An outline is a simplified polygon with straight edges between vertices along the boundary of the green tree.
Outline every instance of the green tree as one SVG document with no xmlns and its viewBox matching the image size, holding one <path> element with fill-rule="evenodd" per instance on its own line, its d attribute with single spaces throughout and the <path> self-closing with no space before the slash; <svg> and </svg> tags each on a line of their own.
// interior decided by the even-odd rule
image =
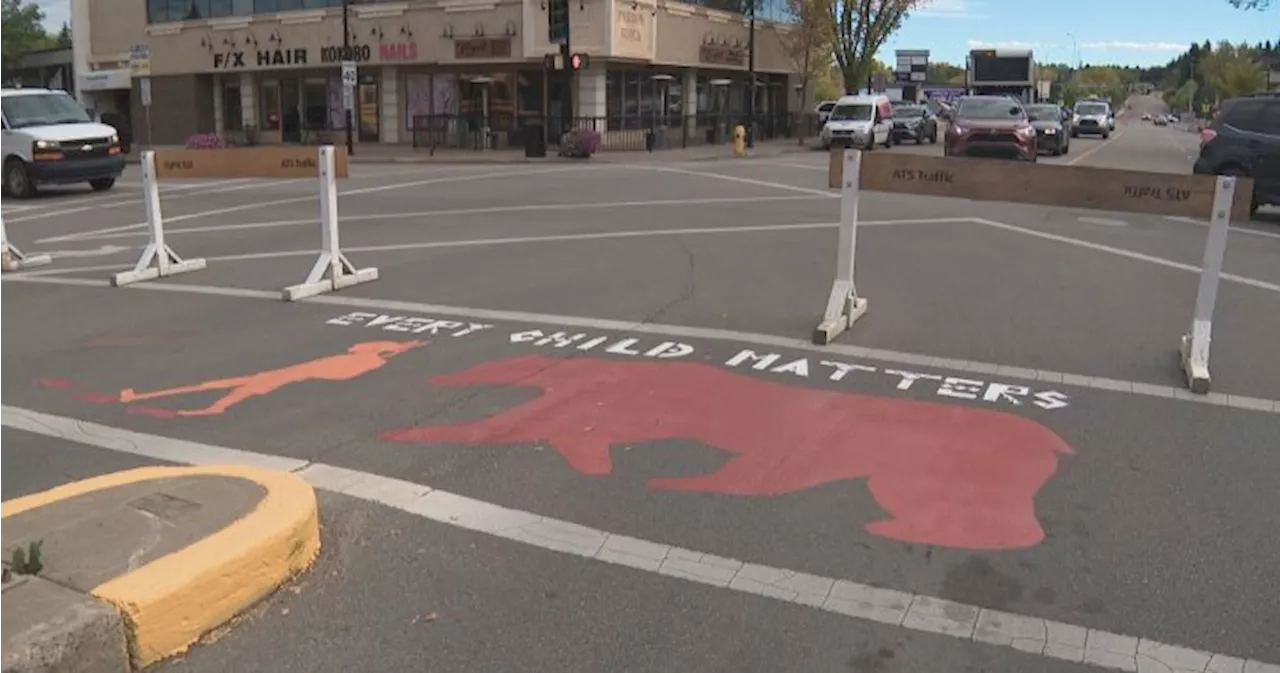
<svg viewBox="0 0 1280 673">
<path fill-rule="evenodd" d="M 68 49 L 72 47 L 72 35 L 70 27 L 68 23 L 64 22 L 55 38 L 57 47 L 63 49 Z"/>
<path fill-rule="evenodd" d="M 1248 45 L 1242 44 L 1237 46 L 1223 41 L 1207 57 L 1203 58 L 1199 68 L 1203 83 L 1207 88 L 1206 95 L 1212 95 L 1212 102 L 1216 103 L 1224 99 L 1261 90 L 1265 83 L 1265 73 L 1258 63 L 1258 53 Z"/>
<path fill-rule="evenodd" d="M 3 0 L 2 11 L 0 18 L 0 39 L 0 54 L 6 67 L 12 67 L 26 54 L 49 46 L 50 39 L 43 27 L 44 13 L 38 4 L 21 0 Z"/>
<path fill-rule="evenodd" d="M 834 28 L 833 35 L 834 55 L 842 73 L 846 90 L 855 91 L 866 86 L 867 78 L 874 71 L 875 63 L 874 57 L 887 40 L 899 27 L 910 11 L 924 4 L 925 0 L 834 0 L 831 4 L 830 11 Z"/>
<path fill-rule="evenodd" d="M 927 82 L 935 84 L 952 84 L 963 85 L 965 81 L 965 72 L 964 68 L 950 63 L 942 62 L 930 62 L 928 66 L 928 71 Z"/>
<path fill-rule="evenodd" d="M 789 8 L 793 21 L 788 30 L 781 33 L 783 44 L 799 75 L 801 94 L 800 110 L 809 111 L 814 80 L 832 68 L 832 27 L 829 0 L 788 0 Z"/>
</svg>

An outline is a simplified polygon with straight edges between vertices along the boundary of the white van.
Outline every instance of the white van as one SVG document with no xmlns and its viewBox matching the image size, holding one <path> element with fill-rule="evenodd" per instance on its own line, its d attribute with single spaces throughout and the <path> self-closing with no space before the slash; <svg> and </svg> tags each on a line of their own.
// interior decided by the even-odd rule
<svg viewBox="0 0 1280 673">
<path fill-rule="evenodd" d="M 883 95 L 858 95 L 840 97 L 831 111 L 830 115 L 821 132 L 820 137 L 823 148 L 829 150 L 834 143 L 869 150 L 879 143 L 886 147 L 891 147 L 893 142 L 892 125 L 892 105 L 890 99 Z"/>
<path fill-rule="evenodd" d="M 64 91 L 36 88 L 6 89 L 0 90 L 0 105 L 3 111 L 3 188 L 5 193 L 21 198 L 33 196 L 41 184 L 65 184 L 86 182 L 96 191 L 109 190 L 124 170 L 125 162 L 116 128 L 94 121 L 80 104 Z"/>
</svg>

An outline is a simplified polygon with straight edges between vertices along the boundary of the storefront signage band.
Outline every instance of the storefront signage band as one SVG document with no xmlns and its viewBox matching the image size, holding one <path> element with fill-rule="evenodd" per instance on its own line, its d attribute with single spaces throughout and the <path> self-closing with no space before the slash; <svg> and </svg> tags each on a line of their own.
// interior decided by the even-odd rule
<svg viewBox="0 0 1280 673">
<path fill-rule="evenodd" d="M 302 48 L 272 49 L 274 50 L 217 52 L 212 54 L 212 65 L 215 70 L 231 70 L 288 66 L 305 66 L 312 63 L 308 49 Z M 374 59 L 375 49 L 368 45 L 353 45 L 349 47 L 335 46 L 319 47 L 319 64 L 337 64 L 347 61 L 366 63 Z M 397 61 L 416 60 L 418 56 L 417 46 L 413 43 L 390 43 L 379 45 L 376 53 L 382 61 Z M 509 56 L 510 50 L 508 41 L 505 55 Z M 497 56 L 499 50 L 495 49 L 492 55 Z"/>
<path fill-rule="evenodd" d="M 709 64 L 731 66 L 741 66 L 745 64 L 746 54 L 744 49 L 733 47 L 703 44 L 699 50 L 699 58 L 700 62 Z"/>
</svg>

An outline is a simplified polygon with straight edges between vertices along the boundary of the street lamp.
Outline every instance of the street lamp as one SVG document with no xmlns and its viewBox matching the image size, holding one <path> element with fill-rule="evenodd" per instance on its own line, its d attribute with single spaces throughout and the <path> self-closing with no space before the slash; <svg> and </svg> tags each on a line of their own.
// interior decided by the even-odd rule
<svg viewBox="0 0 1280 673">
<path fill-rule="evenodd" d="M 1070 31 L 1065 34 L 1071 39 L 1073 47 L 1072 59 L 1073 80 L 1074 78 L 1074 72 L 1079 66 L 1079 52 L 1076 38 Z"/>
</svg>

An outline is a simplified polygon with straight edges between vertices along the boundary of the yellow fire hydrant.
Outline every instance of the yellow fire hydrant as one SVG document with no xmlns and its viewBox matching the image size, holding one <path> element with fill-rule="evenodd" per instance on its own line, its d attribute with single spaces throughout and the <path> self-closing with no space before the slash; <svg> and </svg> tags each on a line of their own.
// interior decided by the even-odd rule
<svg viewBox="0 0 1280 673">
<path fill-rule="evenodd" d="M 734 127 L 733 136 L 733 151 L 735 156 L 746 156 L 746 131 L 744 126 L 740 124 Z"/>
</svg>

